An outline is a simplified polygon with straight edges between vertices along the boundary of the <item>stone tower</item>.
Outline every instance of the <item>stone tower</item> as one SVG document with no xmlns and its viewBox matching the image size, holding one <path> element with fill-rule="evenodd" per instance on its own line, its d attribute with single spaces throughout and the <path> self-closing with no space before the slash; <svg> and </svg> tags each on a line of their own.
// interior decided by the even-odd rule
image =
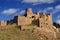
<svg viewBox="0 0 60 40">
<path fill-rule="evenodd" d="M 40 13 L 39 20 L 39 27 L 46 27 L 44 26 L 48 27 L 52 26 L 52 15 L 50 14 L 46 14 Z"/>
<path fill-rule="evenodd" d="M 31 8 L 27 8 L 26 11 L 27 17 L 31 17 L 32 15 L 32 9 Z"/>
<path fill-rule="evenodd" d="M 46 26 L 52 26 L 52 15 L 50 14 L 46 14 L 46 21 L 48 25 Z"/>
<path fill-rule="evenodd" d="M 45 15 L 42 13 L 40 13 L 39 18 L 39 27 L 44 27 L 45 23 L 44 25 L 45 21 Z"/>
</svg>

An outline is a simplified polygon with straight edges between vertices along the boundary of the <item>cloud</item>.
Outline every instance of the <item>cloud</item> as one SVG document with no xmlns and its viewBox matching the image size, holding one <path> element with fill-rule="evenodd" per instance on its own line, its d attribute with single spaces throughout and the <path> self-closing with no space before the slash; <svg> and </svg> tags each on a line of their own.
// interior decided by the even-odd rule
<svg viewBox="0 0 60 40">
<path fill-rule="evenodd" d="M 19 10 L 17 9 L 12 8 L 4 10 L 1 12 L 4 14 L 13 14 L 17 12 Z"/>
<path fill-rule="evenodd" d="M 56 17 L 58 18 L 59 19 L 60 19 L 60 15 Z"/>
<path fill-rule="evenodd" d="M 57 10 L 60 10 L 60 5 L 58 5 L 54 8 Z"/>
<path fill-rule="evenodd" d="M 58 18 L 57 23 L 60 24 L 60 19 L 59 20 Z"/>
<path fill-rule="evenodd" d="M 53 10 L 53 7 L 48 7 L 47 10 Z"/>
<path fill-rule="evenodd" d="M 25 10 L 21 10 L 20 13 L 20 14 L 24 14 L 25 12 Z"/>
<path fill-rule="evenodd" d="M 60 12 L 60 5 L 58 5 L 54 7 L 48 7 L 44 9 L 43 10 L 44 13 L 49 13 L 54 14 L 58 12 Z"/>
<path fill-rule="evenodd" d="M 45 3 L 54 3 L 56 1 L 54 0 L 23 0 L 22 3 L 30 3 L 37 4 L 40 3 L 38 4 Z"/>
<path fill-rule="evenodd" d="M 55 6 L 55 8 L 53 12 L 54 14 L 58 12 L 60 12 L 60 5 L 56 5 L 58 6 Z"/>
<path fill-rule="evenodd" d="M 60 24 L 60 15 L 58 15 L 57 18 L 56 23 Z"/>
<path fill-rule="evenodd" d="M 51 13 L 51 15 L 54 9 L 53 7 L 49 7 L 42 10 L 44 11 L 42 12 L 47 13 Z"/>
</svg>

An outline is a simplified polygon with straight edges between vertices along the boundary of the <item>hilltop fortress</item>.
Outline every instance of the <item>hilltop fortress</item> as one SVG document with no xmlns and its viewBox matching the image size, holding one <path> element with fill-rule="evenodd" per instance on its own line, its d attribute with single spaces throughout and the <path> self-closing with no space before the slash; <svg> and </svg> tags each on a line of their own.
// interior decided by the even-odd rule
<svg viewBox="0 0 60 40">
<path fill-rule="evenodd" d="M 47 27 L 52 26 L 52 15 L 50 14 L 45 14 L 41 12 L 37 12 L 33 13 L 31 8 L 27 8 L 25 14 L 15 16 L 13 20 L 3 21 L 4 20 L 0 21 L 0 26 L 7 26 L 9 24 L 13 24 L 14 23 L 19 26 L 20 25 L 27 25 L 32 23 L 37 25 L 39 27 L 49 26 Z"/>
<path fill-rule="evenodd" d="M 42 12 L 32 12 L 32 9 L 31 8 L 27 8 L 26 11 L 24 14 L 16 15 L 16 16 L 14 16 L 14 18 L 10 20 L 7 21 L 2 20 L 0 21 L 0 30 L 2 30 L 3 31 L 3 33 L 5 32 L 5 33 L 8 33 L 8 32 L 6 32 L 6 31 L 13 32 L 14 33 L 15 32 L 15 36 L 17 33 L 16 32 L 18 32 L 19 35 L 21 33 L 21 35 L 22 37 L 21 38 L 23 37 L 23 38 L 25 38 L 24 40 L 27 38 L 28 38 L 27 40 L 30 39 L 33 37 L 31 36 L 31 38 L 28 38 L 28 36 L 30 36 L 31 33 L 32 33 L 32 35 L 34 36 L 34 35 L 38 37 L 39 40 L 41 39 L 41 40 L 56 40 L 56 39 L 59 39 L 59 36 L 58 36 L 60 34 L 59 32 L 59 29 L 56 28 L 55 26 L 52 25 L 52 15 L 49 13 L 49 14 L 46 14 Z M 30 24 L 36 24 L 32 26 Z M 18 30 L 20 30 L 20 31 L 17 31 L 17 29 L 16 28 L 18 28 Z M 6 31 L 3 31 L 3 29 L 6 30 Z M 28 34 L 28 36 L 26 34 Z M 37 35 L 35 35 L 36 33 Z M 24 36 L 22 36 L 23 34 Z M 26 38 L 25 36 L 27 36 Z M 36 40 L 36 37 L 35 37 Z M 12 24 L 14 24 L 12 25 Z M 15 24 L 17 24 L 15 25 Z M 11 29 L 11 28 L 13 28 Z M 12 31 L 12 30 L 14 30 Z M 22 33 L 24 33 L 22 34 Z M 7 29 L 7 30 L 6 29 Z M 9 29 L 9 30 L 8 30 Z M 16 30 L 15 29 L 16 29 Z M 10 30 L 11 30 L 11 31 Z M 21 32 L 20 32 L 21 31 Z M 20 32 L 20 33 L 19 32 Z M 58 34 L 58 35 L 57 34 Z M 34 39 L 34 38 L 33 39 Z"/>
</svg>

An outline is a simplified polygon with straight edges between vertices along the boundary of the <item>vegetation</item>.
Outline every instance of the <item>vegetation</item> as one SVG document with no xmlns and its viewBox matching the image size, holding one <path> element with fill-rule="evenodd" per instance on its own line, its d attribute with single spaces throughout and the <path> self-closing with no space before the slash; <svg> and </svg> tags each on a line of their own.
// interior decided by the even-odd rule
<svg viewBox="0 0 60 40">
<path fill-rule="evenodd" d="M 12 28 L 9 24 L 10 27 L 9 28 L 4 30 L 0 30 L 0 40 L 47 40 L 47 38 L 45 36 L 41 35 L 38 36 L 38 34 L 34 32 L 33 33 L 33 29 L 31 30 L 27 29 L 23 30 L 21 30 L 16 27 L 12 25 Z"/>
<path fill-rule="evenodd" d="M 52 24 L 58 28 L 60 28 L 60 24 L 59 24 L 55 22 Z"/>
<path fill-rule="evenodd" d="M 9 28 L 4 30 L 0 30 L 0 40 L 48 40 L 48 39 L 45 35 L 41 34 L 40 35 L 38 31 L 38 33 L 32 32 L 34 30 L 27 30 L 29 29 L 22 30 L 18 29 L 15 24 L 11 25 L 8 25 Z M 36 26 L 36 24 L 29 24 L 29 26 Z M 58 34 L 60 35 L 60 33 Z M 43 31 L 43 33 L 44 33 L 44 32 Z M 39 34 L 39 35 L 38 36 L 38 34 Z M 48 36 L 49 36 L 49 35 L 48 34 Z M 60 36 L 59 36 L 59 37 L 60 37 Z"/>
<path fill-rule="evenodd" d="M 23 31 L 24 30 L 19 30 L 19 29 L 15 27 L 11 27 L 11 28 L 3 30 L 0 30 L 0 40 L 39 40 L 37 36 L 33 33 L 32 32 L 27 30 Z"/>
<path fill-rule="evenodd" d="M 32 23 L 27 26 L 36 26 L 38 25 Z"/>
</svg>

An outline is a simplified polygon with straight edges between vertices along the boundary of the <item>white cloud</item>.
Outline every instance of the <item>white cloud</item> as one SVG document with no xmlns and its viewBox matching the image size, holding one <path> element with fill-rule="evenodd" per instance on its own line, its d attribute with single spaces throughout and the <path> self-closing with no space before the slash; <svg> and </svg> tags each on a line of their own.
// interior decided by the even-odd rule
<svg viewBox="0 0 60 40">
<path fill-rule="evenodd" d="M 35 3 L 39 0 L 24 0 L 21 2 L 30 3 Z"/>
<path fill-rule="evenodd" d="M 58 18 L 59 19 L 60 19 L 60 15 L 56 17 Z"/>
<path fill-rule="evenodd" d="M 60 5 L 56 5 L 58 6 L 55 6 L 55 8 L 53 12 L 54 14 L 58 12 L 60 12 Z"/>
<path fill-rule="evenodd" d="M 58 5 L 54 8 L 57 10 L 60 10 L 60 5 Z"/>
<path fill-rule="evenodd" d="M 45 13 L 52 13 L 54 9 L 53 7 L 49 7 L 47 8 L 46 8 L 42 11 Z"/>
<path fill-rule="evenodd" d="M 4 14 L 12 14 L 17 12 L 19 10 L 17 9 L 12 8 L 4 10 L 1 12 Z"/>
<path fill-rule="evenodd" d="M 44 14 L 45 13 L 50 13 L 54 14 L 58 12 L 60 12 L 60 5 L 58 5 L 54 7 L 50 7 L 43 9 Z"/>
<path fill-rule="evenodd" d="M 58 14 L 56 23 L 60 24 L 60 14 L 59 16 Z"/>
<path fill-rule="evenodd" d="M 20 14 L 24 14 L 25 12 L 25 10 L 21 10 L 20 13 Z"/>
<path fill-rule="evenodd" d="M 53 7 L 48 7 L 47 10 L 53 10 Z"/>
<path fill-rule="evenodd" d="M 60 24 L 60 19 L 59 20 L 58 18 L 57 23 Z"/>
<path fill-rule="evenodd" d="M 34 3 L 34 4 L 38 3 L 36 4 L 41 3 L 39 4 L 44 3 L 52 3 L 56 1 L 54 0 L 23 0 L 22 3 Z"/>
</svg>

